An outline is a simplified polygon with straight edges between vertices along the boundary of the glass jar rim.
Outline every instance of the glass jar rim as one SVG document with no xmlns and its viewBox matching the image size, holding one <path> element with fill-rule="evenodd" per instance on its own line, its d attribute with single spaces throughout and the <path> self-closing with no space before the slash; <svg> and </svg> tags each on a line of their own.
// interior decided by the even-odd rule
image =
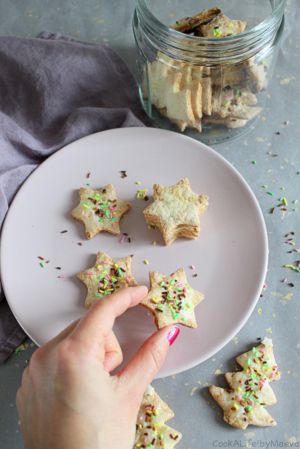
<svg viewBox="0 0 300 449">
<path fill-rule="evenodd" d="M 205 65 L 211 65 L 223 63 L 238 62 L 251 58 L 261 51 L 264 51 L 272 45 L 275 40 L 278 30 L 283 27 L 284 8 L 287 0 L 280 0 L 270 15 L 253 28 L 237 35 L 220 38 L 210 38 L 194 36 L 179 32 L 167 26 L 158 19 L 148 8 L 146 0 L 137 0 L 135 11 L 133 24 L 134 32 L 137 25 L 140 27 L 145 37 L 156 50 L 164 53 L 172 58 L 194 63 L 201 63 Z"/>
<path fill-rule="evenodd" d="M 154 23 L 160 27 L 164 32 L 166 32 L 182 37 L 182 35 L 189 40 L 199 43 L 200 41 L 205 42 L 218 43 L 227 43 L 235 41 L 240 38 L 248 36 L 266 29 L 269 25 L 271 21 L 281 16 L 285 8 L 286 0 L 280 0 L 277 6 L 273 9 L 271 14 L 252 28 L 248 30 L 242 32 L 236 35 L 219 38 L 210 38 L 199 36 L 195 36 L 187 34 L 182 33 L 172 28 L 167 26 L 156 17 L 151 11 L 148 7 L 145 0 L 137 0 L 137 4 L 141 5 L 145 12 L 147 9 L 147 13 Z"/>
</svg>

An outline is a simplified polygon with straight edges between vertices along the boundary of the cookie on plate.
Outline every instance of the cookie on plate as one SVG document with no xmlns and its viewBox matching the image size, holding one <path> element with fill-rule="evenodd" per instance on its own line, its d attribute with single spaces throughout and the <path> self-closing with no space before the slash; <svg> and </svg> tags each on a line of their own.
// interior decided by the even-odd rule
<svg viewBox="0 0 300 449">
<path fill-rule="evenodd" d="M 152 449 L 173 449 L 183 436 L 177 431 L 165 424 L 169 420 L 174 417 L 174 413 L 169 407 L 158 395 L 152 386 L 149 386 L 144 394 L 142 402 L 138 414 L 136 426 L 136 432 L 135 441 L 133 449 L 151 448 Z"/>
<path fill-rule="evenodd" d="M 84 223 L 85 229 L 85 234 L 87 239 L 91 239 L 97 234 L 103 231 L 116 235 L 120 234 L 119 222 L 122 217 L 131 207 L 131 206 L 128 202 L 118 199 L 116 191 L 112 184 L 108 184 L 102 188 L 95 190 L 88 188 L 80 188 L 79 192 L 80 200 L 79 205 L 72 210 L 72 216 L 78 220 Z"/>
<path fill-rule="evenodd" d="M 150 272 L 150 289 L 146 298 L 142 300 L 140 304 L 150 310 L 153 315 L 158 328 L 177 323 L 182 324 L 188 327 L 196 328 L 197 324 L 195 316 L 194 309 L 204 298 L 204 295 L 190 286 L 187 281 L 186 274 L 182 267 L 169 276 L 164 275 L 157 272 Z"/>
<path fill-rule="evenodd" d="M 96 258 L 96 262 L 94 266 L 76 275 L 87 287 L 87 295 L 85 301 L 85 305 L 88 309 L 93 303 L 101 298 L 113 293 L 122 288 L 137 285 L 136 281 L 132 274 L 131 267 L 132 258 L 128 256 L 115 261 L 105 253 L 99 252 Z"/>
<path fill-rule="evenodd" d="M 199 195 L 193 192 L 188 178 L 184 178 L 176 184 L 169 187 L 165 187 L 159 184 L 154 184 L 153 189 L 154 202 L 145 208 L 143 212 L 147 223 L 158 228 L 161 232 L 166 245 L 173 243 L 179 237 L 184 237 L 192 239 L 198 238 L 200 231 L 200 217 L 205 211 L 208 205 L 208 197 L 205 195 Z"/>
</svg>

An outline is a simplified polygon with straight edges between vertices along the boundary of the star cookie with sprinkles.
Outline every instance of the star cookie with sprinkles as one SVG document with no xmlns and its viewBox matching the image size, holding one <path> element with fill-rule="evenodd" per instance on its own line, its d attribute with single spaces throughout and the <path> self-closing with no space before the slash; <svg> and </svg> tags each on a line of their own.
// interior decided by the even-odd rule
<svg viewBox="0 0 300 449">
<path fill-rule="evenodd" d="M 119 223 L 122 216 L 132 207 L 128 202 L 118 199 L 116 191 L 112 184 L 109 184 L 98 190 L 93 190 L 89 188 L 80 188 L 79 192 L 80 200 L 79 205 L 72 210 L 72 216 L 76 219 L 84 223 L 86 239 L 90 239 L 100 232 L 105 231 L 115 235 L 120 235 L 120 230 Z"/>
<path fill-rule="evenodd" d="M 87 287 L 87 295 L 85 301 L 85 306 L 88 308 L 97 300 L 111 294 L 120 289 L 123 288 L 137 285 L 136 281 L 131 272 L 131 266 L 132 258 L 129 256 L 122 258 L 115 262 L 113 259 L 103 252 L 99 252 L 96 258 L 96 262 L 94 266 L 76 275 Z"/>
<path fill-rule="evenodd" d="M 245 429 L 250 425 L 254 425 L 263 427 L 268 426 L 275 426 L 276 422 L 264 407 L 275 404 L 277 401 L 274 393 L 269 383 L 280 378 L 280 373 L 274 358 L 272 340 L 265 338 L 262 343 L 236 358 L 237 363 L 243 368 L 243 371 L 232 373 L 226 373 L 225 377 L 229 385 L 228 389 L 221 388 L 216 386 L 209 386 L 209 392 L 223 410 L 223 415 L 224 421 L 236 428 Z"/>
<path fill-rule="evenodd" d="M 158 228 L 161 232 L 166 245 L 170 245 L 179 237 L 184 237 L 192 239 L 198 238 L 200 233 L 200 216 L 206 211 L 208 204 L 208 197 L 205 195 L 199 195 L 193 192 L 188 178 L 183 178 L 176 185 L 165 187 L 159 184 L 154 184 L 153 189 L 154 202 L 147 207 L 143 212 L 147 223 Z"/>
<path fill-rule="evenodd" d="M 135 441 L 133 449 L 173 449 L 177 443 L 182 439 L 182 434 L 165 424 L 165 423 L 174 417 L 174 413 L 169 407 L 158 395 L 152 386 L 149 386 L 144 394 L 142 402 L 138 414 L 136 426 L 136 432 Z"/>
<path fill-rule="evenodd" d="M 146 298 L 142 300 L 140 304 L 149 309 L 153 315 L 158 329 L 175 323 L 182 324 L 188 327 L 196 328 L 197 324 L 195 316 L 194 309 L 205 297 L 202 293 L 193 289 L 188 283 L 184 269 L 180 268 L 169 276 L 164 275 L 157 272 L 150 272 L 149 276 L 150 280 L 150 289 Z"/>
</svg>

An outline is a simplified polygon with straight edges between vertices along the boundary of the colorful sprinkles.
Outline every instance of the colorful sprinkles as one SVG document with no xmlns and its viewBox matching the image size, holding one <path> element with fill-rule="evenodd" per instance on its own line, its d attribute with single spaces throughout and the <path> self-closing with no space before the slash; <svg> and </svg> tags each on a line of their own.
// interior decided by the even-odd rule
<svg viewBox="0 0 300 449">
<path fill-rule="evenodd" d="M 222 36 L 222 32 L 219 27 L 220 26 L 216 26 L 215 28 L 214 26 L 213 32 L 213 36 L 217 38 L 223 37 Z"/>
<path fill-rule="evenodd" d="M 141 199 L 145 201 L 148 201 L 149 199 L 148 194 L 147 196 L 148 190 L 147 188 L 143 189 L 138 189 L 136 193 L 136 197 L 137 199 Z"/>
<path fill-rule="evenodd" d="M 86 210 L 92 209 L 95 215 L 97 216 L 100 223 L 109 220 L 113 221 L 117 221 L 116 213 L 117 205 L 117 199 L 112 200 L 106 198 L 105 193 L 106 195 L 106 189 L 102 189 L 102 196 L 98 193 L 94 193 L 92 196 L 88 197 L 88 201 L 82 203 L 82 205 Z"/>
<path fill-rule="evenodd" d="M 119 238 L 118 240 L 120 244 L 127 242 L 127 243 L 131 243 L 131 237 L 129 237 L 128 233 L 122 233 Z"/>
<path fill-rule="evenodd" d="M 51 263 L 50 262 L 50 260 L 48 260 L 42 256 L 37 256 L 37 257 L 39 261 L 39 265 L 41 268 L 45 268 L 47 264 Z"/>
<path fill-rule="evenodd" d="M 113 264 L 112 266 L 104 269 L 100 268 L 101 270 L 100 274 L 98 273 L 94 274 L 98 277 L 97 290 L 95 296 L 98 298 L 108 295 L 119 289 L 122 284 L 120 281 L 125 280 L 126 272 L 124 268 L 117 264 Z"/>
<path fill-rule="evenodd" d="M 259 346 L 255 346 L 249 351 L 239 356 L 236 360 L 244 370 L 229 374 L 228 382 L 231 387 L 226 390 L 222 389 L 222 395 L 217 387 L 212 386 L 209 390 L 212 395 L 224 410 L 225 420 L 230 423 L 234 422 L 235 424 L 239 423 L 238 428 L 246 428 L 248 424 L 254 424 L 252 417 L 256 411 L 255 425 L 263 425 L 265 415 L 259 412 L 259 408 L 267 405 L 266 401 L 267 397 L 264 388 L 266 384 L 280 378 L 280 374 L 273 355 L 272 343 L 269 339 L 265 339 Z M 274 421 L 270 416 L 268 424 L 274 423 Z M 261 424 L 257 423 L 262 418 Z"/>
<path fill-rule="evenodd" d="M 26 350 L 29 346 L 29 344 L 27 343 L 23 343 L 19 345 L 15 350 L 15 354 L 17 354 L 17 355 Z"/>
<path fill-rule="evenodd" d="M 180 439 L 181 435 L 176 431 L 165 424 L 165 420 L 170 418 L 166 411 L 166 404 L 162 407 L 163 402 L 156 393 L 148 394 L 146 392 L 143 399 L 138 415 L 136 426 L 136 432 L 135 443 L 133 449 L 162 449 L 167 448 L 172 449 Z"/>
<path fill-rule="evenodd" d="M 284 243 L 288 245 L 294 247 L 288 251 L 286 252 L 290 254 L 295 253 L 300 253 L 300 248 L 295 248 L 297 245 L 295 238 L 295 233 L 294 231 L 290 231 L 284 235 Z M 300 273 L 300 260 L 296 260 L 291 263 L 284 264 L 283 267 L 284 268 L 288 269 L 295 272 Z M 293 283 L 288 283 L 286 278 L 283 283 L 287 283 L 287 285 L 291 287 L 295 287 Z"/>
<path fill-rule="evenodd" d="M 136 285 L 136 282 L 131 272 L 131 258 L 128 256 L 120 259 L 116 261 L 103 252 L 99 252 L 96 257 L 96 261 L 95 265 L 77 274 L 77 277 L 87 286 L 87 295 L 85 301 L 85 306 L 88 308 L 99 299 L 111 294 L 120 289 L 130 286 Z"/>
<path fill-rule="evenodd" d="M 192 307 L 190 303 L 187 300 L 187 291 L 190 287 L 174 278 L 164 278 L 166 279 L 159 284 L 161 291 L 159 297 L 153 297 L 151 301 L 158 305 L 155 310 L 162 312 L 167 308 L 171 313 L 173 319 L 175 320 L 180 317 L 185 321 L 185 315 L 189 312 Z"/>
</svg>

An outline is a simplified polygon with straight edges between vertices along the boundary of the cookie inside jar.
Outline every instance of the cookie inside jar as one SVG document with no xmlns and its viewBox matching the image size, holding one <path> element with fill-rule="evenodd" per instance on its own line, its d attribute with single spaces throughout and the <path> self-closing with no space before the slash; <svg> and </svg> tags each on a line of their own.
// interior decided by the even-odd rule
<svg viewBox="0 0 300 449">
<path fill-rule="evenodd" d="M 200 2 L 208 8 L 198 11 L 199 3 L 190 1 L 178 3 L 178 1 L 168 2 L 168 7 L 154 0 L 139 0 L 134 25 L 135 35 L 140 53 L 140 95 L 144 108 L 157 126 L 181 132 L 209 143 L 216 143 L 242 133 L 261 115 L 267 97 L 267 93 L 275 59 L 274 57 L 283 28 L 283 4 L 281 0 L 275 0 L 274 12 L 269 2 L 263 0 L 258 4 L 257 0 L 227 2 L 222 0 L 219 6 L 211 6 L 209 1 Z M 147 5 L 149 10 L 138 10 L 141 4 Z"/>
</svg>

